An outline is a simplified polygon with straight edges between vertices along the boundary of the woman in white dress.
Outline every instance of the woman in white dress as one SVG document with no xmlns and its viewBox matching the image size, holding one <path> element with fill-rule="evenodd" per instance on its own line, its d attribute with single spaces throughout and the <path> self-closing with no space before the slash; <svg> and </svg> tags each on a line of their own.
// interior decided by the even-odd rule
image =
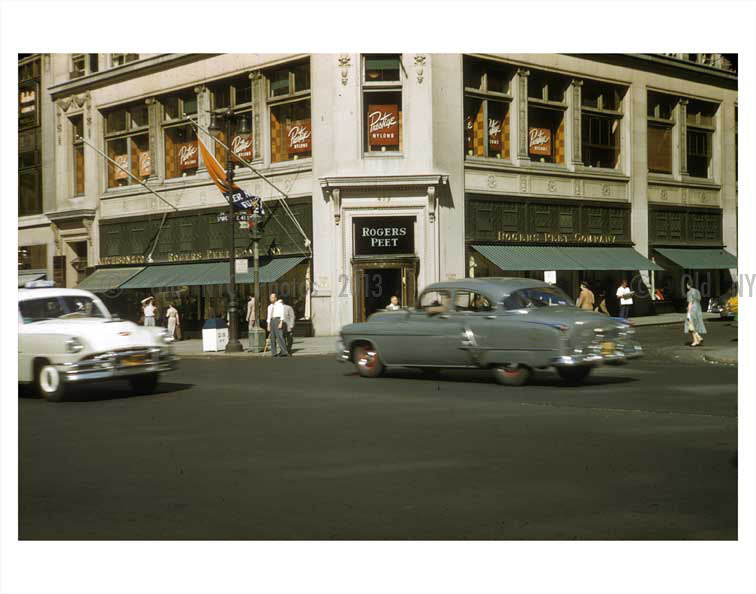
<svg viewBox="0 0 756 594">
<path fill-rule="evenodd" d="M 179 314 L 177 310 L 171 302 L 166 312 L 167 320 L 167 326 L 168 332 L 171 337 L 175 339 L 177 338 L 176 332 L 177 328 L 180 324 Z"/>
</svg>

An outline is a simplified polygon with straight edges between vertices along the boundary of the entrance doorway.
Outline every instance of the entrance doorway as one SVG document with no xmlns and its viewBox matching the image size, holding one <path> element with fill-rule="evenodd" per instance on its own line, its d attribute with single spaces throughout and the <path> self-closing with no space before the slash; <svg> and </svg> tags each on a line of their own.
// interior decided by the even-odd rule
<svg viewBox="0 0 756 594">
<path fill-rule="evenodd" d="M 372 313 L 386 308 L 393 296 L 397 297 L 402 308 L 415 306 L 416 291 L 417 261 L 414 257 L 401 259 L 381 260 L 370 259 L 362 260 L 353 259 L 353 318 L 355 322 L 365 321 Z"/>
</svg>

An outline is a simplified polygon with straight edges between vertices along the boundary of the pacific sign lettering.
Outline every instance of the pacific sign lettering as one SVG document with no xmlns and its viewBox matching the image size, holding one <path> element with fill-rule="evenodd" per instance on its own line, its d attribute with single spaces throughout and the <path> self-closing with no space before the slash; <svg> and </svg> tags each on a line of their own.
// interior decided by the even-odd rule
<svg viewBox="0 0 756 594">
<path fill-rule="evenodd" d="M 362 217 L 354 219 L 354 251 L 355 255 L 409 254 L 414 253 L 414 227 L 415 217 L 406 216 L 404 217 Z"/>
</svg>

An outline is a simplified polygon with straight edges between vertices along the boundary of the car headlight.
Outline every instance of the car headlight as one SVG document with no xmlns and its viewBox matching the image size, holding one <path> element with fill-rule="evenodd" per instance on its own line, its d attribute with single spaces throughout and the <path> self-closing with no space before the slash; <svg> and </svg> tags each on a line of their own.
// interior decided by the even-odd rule
<svg viewBox="0 0 756 594">
<path fill-rule="evenodd" d="M 174 342 L 174 338 L 166 331 L 162 331 L 158 334 L 161 342 L 165 344 L 170 344 Z"/>
<path fill-rule="evenodd" d="M 68 352 L 73 353 L 77 353 L 83 350 L 84 346 L 79 339 L 75 337 L 70 337 L 72 338 L 67 339 L 65 343 Z"/>
</svg>

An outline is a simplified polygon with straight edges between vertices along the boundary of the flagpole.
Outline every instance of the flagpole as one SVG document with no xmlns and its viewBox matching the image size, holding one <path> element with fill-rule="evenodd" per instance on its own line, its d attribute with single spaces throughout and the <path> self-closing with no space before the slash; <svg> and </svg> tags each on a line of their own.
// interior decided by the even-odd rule
<svg viewBox="0 0 756 594">
<path fill-rule="evenodd" d="M 254 173 L 261 178 L 282 195 L 282 202 L 287 213 L 292 219 L 297 229 L 304 238 L 305 242 L 305 246 L 312 254 L 311 241 L 299 223 L 286 202 L 288 195 L 284 192 L 263 174 L 252 166 L 249 162 L 239 155 L 222 141 L 212 135 L 210 131 L 188 116 L 187 119 L 198 129 L 213 137 L 214 140 Z"/>
</svg>

